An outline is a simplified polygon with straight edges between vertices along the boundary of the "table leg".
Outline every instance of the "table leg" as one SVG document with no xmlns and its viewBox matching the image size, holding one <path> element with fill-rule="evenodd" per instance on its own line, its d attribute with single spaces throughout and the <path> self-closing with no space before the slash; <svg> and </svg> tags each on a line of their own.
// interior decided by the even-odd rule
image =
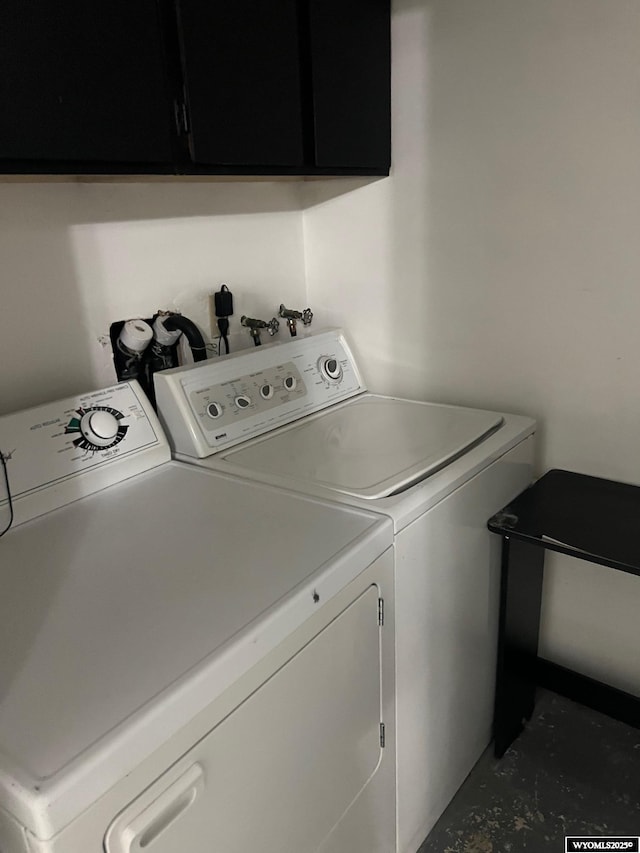
<svg viewBox="0 0 640 853">
<path fill-rule="evenodd" d="M 531 717 L 535 703 L 536 669 L 545 549 L 503 536 L 502 554 L 500 616 L 494 724 L 494 747 L 496 756 L 501 757 L 512 742 L 522 731 L 525 720 Z"/>
</svg>

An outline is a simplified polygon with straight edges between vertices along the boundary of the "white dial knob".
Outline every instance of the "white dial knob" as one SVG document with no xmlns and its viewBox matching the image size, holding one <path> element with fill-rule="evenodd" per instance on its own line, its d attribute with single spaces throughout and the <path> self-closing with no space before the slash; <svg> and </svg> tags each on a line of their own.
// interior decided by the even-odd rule
<svg viewBox="0 0 640 853">
<path fill-rule="evenodd" d="M 274 387 L 270 383 L 266 383 L 261 386 L 260 391 L 260 395 L 263 399 L 267 400 L 272 398 L 274 394 Z"/>
<path fill-rule="evenodd" d="M 96 447 L 107 447 L 112 444 L 118 435 L 119 424 L 117 419 L 111 412 L 98 410 L 85 412 L 80 423 L 80 430 L 85 439 Z"/>
<path fill-rule="evenodd" d="M 319 365 L 320 371 L 325 378 L 337 383 L 342 379 L 343 373 L 340 363 L 334 356 L 326 356 L 322 358 L 321 357 Z"/>
<path fill-rule="evenodd" d="M 297 386 L 297 381 L 296 377 L 292 375 L 289 375 L 284 379 L 283 384 L 284 388 L 289 391 L 295 390 Z"/>
<path fill-rule="evenodd" d="M 251 405 L 251 400 L 248 396 L 244 395 L 238 395 L 235 399 L 235 404 L 237 408 L 241 410 L 246 409 Z"/>
<path fill-rule="evenodd" d="M 207 415 L 213 419 L 217 419 L 222 415 L 223 411 L 222 406 L 218 403 L 214 401 L 207 405 L 206 410 Z"/>
</svg>

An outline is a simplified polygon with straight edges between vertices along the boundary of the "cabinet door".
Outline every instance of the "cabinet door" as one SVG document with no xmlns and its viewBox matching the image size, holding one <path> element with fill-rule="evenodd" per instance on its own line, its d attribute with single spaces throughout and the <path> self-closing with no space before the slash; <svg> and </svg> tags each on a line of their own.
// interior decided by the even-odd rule
<svg viewBox="0 0 640 853">
<path fill-rule="evenodd" d="M 386 170 L 390 164 L 390 0 L 309 0 L 309 14 L 315 137 L 315 164 L 320 167 L 359 167 Z"/>
<path fill-rule="evenodd" d="M 171 162 L 173 114 L 164 73 L 161 25 L 155 0 L 2 0 L 0 7 L 0 157 L 21 160 L 70 161 Z"/>
<path fill-rule="evenodd" d="M 238 166 L 300 166 L 303 160 L 297 0 L 177 0 L 190 123 L 191 154 L 194 163 Z"/>
</svg>

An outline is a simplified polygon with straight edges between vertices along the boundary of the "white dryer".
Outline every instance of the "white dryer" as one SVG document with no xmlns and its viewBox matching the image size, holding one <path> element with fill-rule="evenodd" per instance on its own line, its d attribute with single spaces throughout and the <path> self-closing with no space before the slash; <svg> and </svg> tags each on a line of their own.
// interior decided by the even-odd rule
<svg viewBox="0 0 640 853">
<path fill-rule="evenodd" d="M 178 458 L 207 468 L 380 512 L 393 519 L 395 536 L 396 588 L 397 850 L 401 853 L 415 852 L 490 740 L 494 697 L 499 593 L 499 545 L 486 529 L 486 520 L 532 482 L 535 421 L 525 417 L 379 396 L 368 393 L 342 332 L 331 330 L 155 375 L 159 412 Z"/>
<path fill-rule="evenodd" d="M 272 853 L 389 853 L 395 844 L 392 524 L 378 515 L 173 462 L 161 426 L 135 383 L 125 384 L 0 418 L 0 449 L 6 461 L 14 520 L 0 540 L 0 846 L 1 853 L 245 853 L 248 849 Z M 0 531 L 11 517 L 11 505 L 0 478 Z"/>
</svg>

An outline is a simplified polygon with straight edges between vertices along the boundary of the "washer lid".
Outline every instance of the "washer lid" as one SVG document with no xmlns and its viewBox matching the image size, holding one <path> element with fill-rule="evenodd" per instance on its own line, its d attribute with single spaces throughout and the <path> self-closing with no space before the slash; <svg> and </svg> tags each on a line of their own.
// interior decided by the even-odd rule
<svg viewBox="0 0 640 853">
<path fill-rule="evenodd" d="M 284 476 L 307 483 L 314 483 L 358 498 L 379 499 L 401 491 L 442 468 L 480 442 L 503 423 L 502 415 L 491 412 L 365 394 L 356 399 L 298 423 L 273 435 L 225 455 L 225 459 L 239 467 Z"/>
</svg>

